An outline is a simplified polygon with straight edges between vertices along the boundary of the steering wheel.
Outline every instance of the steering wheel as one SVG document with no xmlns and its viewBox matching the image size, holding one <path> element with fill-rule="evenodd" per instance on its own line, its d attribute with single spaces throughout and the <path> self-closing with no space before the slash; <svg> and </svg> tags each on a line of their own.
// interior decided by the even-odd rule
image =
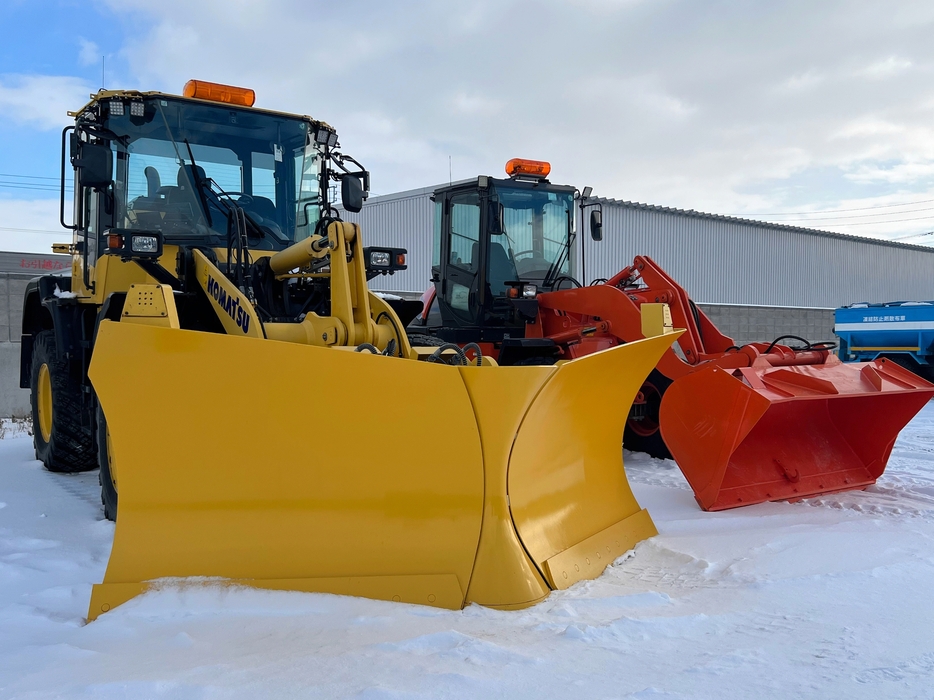
<svg viewBox="0 0 934 700">
<path fill-rule="evenodd" d="M 220 197 L 226 197 L 231 199 L 235 196 L 241 197 L 238 203 L 248 205 L 253 203 L 253 197 L 242 192 L 233 191 L 235 192 L 222 192 L 217 195 Z"/>
</svg>

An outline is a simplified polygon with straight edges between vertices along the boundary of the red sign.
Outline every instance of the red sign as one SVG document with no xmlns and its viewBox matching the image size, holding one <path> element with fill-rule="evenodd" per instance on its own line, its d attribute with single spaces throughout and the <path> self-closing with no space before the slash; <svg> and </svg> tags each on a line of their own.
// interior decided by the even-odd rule
<svg viewBox="0 0 934 700">
<path fill-rule="evenodd" d="M 56 271 L 65 269 L 65 263 L 59 260 L 41 259 L 27 259 L 23 258 L 20 262 L 20 268 L 27 269 L 33 269 L 51 271 Z"/>
</svg>

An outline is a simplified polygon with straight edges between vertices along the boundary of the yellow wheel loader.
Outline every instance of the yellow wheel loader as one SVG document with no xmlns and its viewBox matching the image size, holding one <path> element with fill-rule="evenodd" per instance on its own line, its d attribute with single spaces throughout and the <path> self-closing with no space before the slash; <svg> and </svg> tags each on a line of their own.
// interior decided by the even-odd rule
<svg viewBox="0 0 934 700">
<path fill-rule="evenodd" d="M 475 347 L 411 348 L 405 333 L 405 309 L 369 292 L 366 278 L 404 266 L 404 250 L 364 248 L 358 226 L 340 221 L 329 201 L 330 183 L 339 181 L 344 209 L 359 211 L 368 188 L 368 172 L 339 150 L 334 129 L 314 119 L 253 108 L 252 91 L 192 81 L 182 97 L 156 93 L 100 92 L 77 115 L 69 150 L 76 181 L 72 278 L 39 278 L 27 292 L 23 368 L 37 407 L 37 452 L 51 469 L 84 469 L 89 458 L 100 462 L 104 506 L 116 522 L 113 548 L 103 583 L 93 587 L 89 620 L 148 589 L 180 580 L 345 594 L 456 608 L 472 602 L 502 608 L 525 607 L 582 579 L 595 577 L 617 557 L 656 531 L 649 515 L 636 503 L 626 479 L 620 447 L 625 417 L 605 403 L 630 400 L 678 333 L 660 321 L 652 337 L 551 367 L 501 367 Z M 417 432 L 420 449 L 408 448 Z"/>
</svg>

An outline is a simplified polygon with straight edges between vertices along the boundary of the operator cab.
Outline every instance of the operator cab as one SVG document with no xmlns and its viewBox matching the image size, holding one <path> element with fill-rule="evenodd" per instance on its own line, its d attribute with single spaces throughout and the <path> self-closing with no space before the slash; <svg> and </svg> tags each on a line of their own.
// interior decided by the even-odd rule
<svg viewBox="0 0 934 700">
<path fill-rule="evenodd" d="M 62 158 L 63 183 L 67 159 L 75 167 L 74 223 L 65 223 L 64 183 L 61 207 L 62 225 L 74 231 L 74 291 L 83 296 L 110 294 L 105 283 L 98 288 L 96 271 L 105 258 L 109 264 L 135 263 L 155 280 L 179 290 L 191 268 L 193 250 L 199 250 L 224 269 L 224 274 L 241 289 L 247 289 L 264 319 L 294 319 L 311 311 L 327 313 L 327 257 L 317 260 L 308 275 L 276 280 L 268 267 L 268 257 L 321 232 L 323 225 L 339 216 L 329 200 L 331 183 L 339 180 L 343 210 L 359 213 L 369 187 L 369 173 L 353 158 L 340 152 L 337 133 L 327 124 L 307 117 L 253 107 L 255 93 L 250 89 L 192 80 L 186 84 L 182 96 L 151 92 L 100 90 L 76 115 L 75 125 L 63 131 Z M 405 269 L 405 250 L 392 248 L 365 249 L 367 278 Z M 65 157 L 70 132 L 70 158 Z"/>
<path fill-rule="evenodd" d="M 570 254 L 575 236 L 575 187 L 552 185 L 546 178 L 551 167 L 546 162 L 513 159 L 507 166 L 508 180 L 482 176 L 470 182 L 439 188 L 433 195 L 436 209 L 433 248 L 432 275 L 441 328 L 437 330 L 438 337 L 451 342 L 499 342 L 506 338 L 523 338 L 527 321 L 534 320 L 537 313 L 537 293 L 555 289 L 570 273 Z"/>
<path fill-rule="evenodd" d="M 90 234 L 108 229 L 159 231 L 165 242 L 226 248 L 230 215 L 235 207 L 246 214 L 251 248 L 277 251 L 312 234 L 326 204 L 323 170 L 329 149 L 337 145 L 337 135 L 328 125 L 306 117 L 253 108 L 253 90 L 189 81 L 184 96 L 128 91 L 101 91 L 78 113 L 71 147 L 72 157 L 82 176 L 83 200 L 76 201 L 77 227 Z M 87 172 L 97 158 L 103 172 Z M 214 94 L 223 86 L 225 95 Z"/>
</svg>

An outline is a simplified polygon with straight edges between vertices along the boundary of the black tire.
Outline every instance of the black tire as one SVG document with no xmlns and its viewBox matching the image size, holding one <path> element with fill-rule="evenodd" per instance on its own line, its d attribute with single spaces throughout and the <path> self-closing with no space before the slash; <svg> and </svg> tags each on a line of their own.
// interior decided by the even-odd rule
<svg viewBox="0 0 934 700">
<path fill-rule="evenodd" d="M 30 380 L 34 441 L 36 456 L 51 472 L 73 473 L 92 470 L 97 467 L 97 454 L 91 429 L 81 419 L 83 404 L 80 384 L 70 375 L 67 361 L 57 359 L 55 335 L 51 329 L 37 333 L 34 339 Z M 47 370 L 51 396 L 51 416 L 44 419 L 50 423 L 47 435 L 40 417 L 40 373 L 44 366 Z"/>
<path fill-rule="evenodd" d="M 409 344 L 413 346 L 430 347 L 439 347 L 446 342 L 437 337 L 423 334 L 419 334 L 409 333 L 408 336 Z"/>
<path fill-rule="evenodd" d="M 659 427 L 659 410 L 662 396 L 673 381 L 654 368 L 642 386 L 642 390 L 647 402 L 646 415 L 640 422 L 630 418 L 627 422 L 624 433 L 623 446 L 630 451 L 644 452 L 655 458 L 664 459 L 671 459 L 671 454 L 663 440 Z"/>
<path fill-rule="evenodd" d="M 118 499 L 116 484 L 111 467 L 111 462 L 107 424 L 102 410 L 98 404 L 96 415 L 96 432 L 98 456 L 98 461 L 100 466 L 99 481 L 101 488 L 101 499 L 106 519 L 116 522 Z"/>
</svg>

